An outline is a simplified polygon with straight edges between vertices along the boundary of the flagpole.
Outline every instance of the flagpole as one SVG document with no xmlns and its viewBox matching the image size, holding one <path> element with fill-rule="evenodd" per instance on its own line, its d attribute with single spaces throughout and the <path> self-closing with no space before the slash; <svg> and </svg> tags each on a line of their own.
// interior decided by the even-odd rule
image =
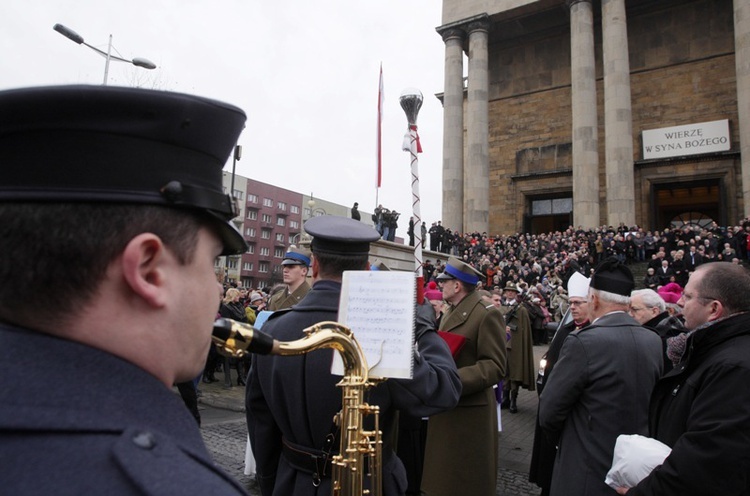
<svg viewBox="0 0 750 496">
<path fill-rule="evenodd" d="M 419 183 L 418 164 L 418 153 L 422 152 L 417 129 L 417 116 L 423 102 L 423 95 L 418 89 L 408 88 L 401 93 L 400 100 L 401 107 L 406 114 L 408 122 L 408 131 L 404 138 L 402 149 L 410 152 L 410 156 L 412 187 L 412 194 L 415 246 L 414 245 L 415 272 L 417 283 L 417 302 L 422 305 L 424 298 L 424 280 L 422 262 L 422 243 Z"/>
<path fill-rule="evenodd" d="M 381 61 L 379 75 L 378 100 L 377 117 L 376 150 L 376 158 L 377 162 L 376 167 L 376 194 L 375 207 L 379 206 L 379 188 L 381 187 L 382 177 L 382 125 L 383 115 L 384 93 L 382 62 Z"/>
</svg>

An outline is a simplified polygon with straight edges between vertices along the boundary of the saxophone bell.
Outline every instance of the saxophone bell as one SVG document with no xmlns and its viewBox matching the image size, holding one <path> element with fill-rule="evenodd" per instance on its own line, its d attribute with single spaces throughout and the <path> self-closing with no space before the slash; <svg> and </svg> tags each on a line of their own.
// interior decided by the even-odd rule
<svg viewBox="0 0 750 496">
<path fill-rule="evenodd" d="M 220 318 L 215 321 L 212 335 L 212 339 L 217 348 L 222 354 L 236 358 L 240 358 L 249 353 L 264 354 L 270 354 L 278 349 L 279 342 L 275 340 L 269 335 L 249 325 L 226 318 Z"/>
</svg>

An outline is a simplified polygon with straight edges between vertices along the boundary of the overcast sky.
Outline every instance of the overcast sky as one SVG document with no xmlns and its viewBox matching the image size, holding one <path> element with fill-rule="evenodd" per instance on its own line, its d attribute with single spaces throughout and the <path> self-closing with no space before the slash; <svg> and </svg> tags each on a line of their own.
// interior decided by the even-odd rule
<svg viewBox="0 0 750 496">
<path fill-rule="evenodd" d="M 239 142 L 243 147 L 243 157 L 237 164 L 237 174 L 345 205 L 358 201 L 362 210 L 371 212 L 375 205 L 375 142 L 379 65 L 383 66 L 385 94 L 383 133 L 383 180 L 377 201 L 402 213 L 398 236 L 404 236 L 412 204 L 409 154 L 400 150 L 408 122 L 398 100 L 404 88 L 415 87 L 425 95 L 417 122 L 424 152 L 419 157 L 421 212 L 428 225 L 440 217 L 442 189 L 442 105 L 434 95 L 443 91 L 444 44 L 434 28 L 440 25 L 441 3 L 436 0 L 210 0 L 139 0 L 117 1 L 85 0 L 2 0 L 0 7 L 0 89 L 28 86 L 71 84 L 102 84 L 105 59 L 83 45 L 78 45 L 51 29 L 58 22 L 81 34 L 86 42 L 106 51 L 109 35 L 113 34 L 113 46 L 123 58 L 146 57 L 159 66 L 153 72 L 115 61 L 110 64 L 109 85 L 137 86 L 202 95 L 231 103 L 245 110 L 249 119 Z"/>
</svg>

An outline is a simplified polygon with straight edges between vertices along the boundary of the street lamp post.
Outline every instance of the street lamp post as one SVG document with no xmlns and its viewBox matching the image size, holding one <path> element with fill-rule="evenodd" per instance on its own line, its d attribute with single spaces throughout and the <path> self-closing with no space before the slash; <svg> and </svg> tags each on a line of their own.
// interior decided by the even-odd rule
<svg viewBox="0 0 750 496">
<path fill-rule="evenodd" d="M 130 60 L 119 57 L 111 54 L 112 44 L 112 34 L 109 35 L 109 39 L 108 48 L 106 52 L 85 42 L 83 37 L 71 29 L 59 23 L 53 26 L 53 29 L 69 39 L 80 45 L 81 43 L 106 58 L 103 85 L 107 85 L 110 59 L 112 60 L 129 63 L 146 69 L 155 69 L 156 65 L 148 59 L 137 57 Z"/>
<path fill-rule="evenodd" d="M 241 159 L 242 151 L 242 145 L 236 145 L 234 149 L 233 154 L 232 174 L 230 184 L 230 195 L 233 201 L 237 201 L 234 192 L 235 176 L 236 166 L 236 162 Z M 225 258 L 225 264 L 227 268 L 225 278 L 225 282 L 229 282 L 229 263 L 230 257 L 228 254 Z"/>
</svg>

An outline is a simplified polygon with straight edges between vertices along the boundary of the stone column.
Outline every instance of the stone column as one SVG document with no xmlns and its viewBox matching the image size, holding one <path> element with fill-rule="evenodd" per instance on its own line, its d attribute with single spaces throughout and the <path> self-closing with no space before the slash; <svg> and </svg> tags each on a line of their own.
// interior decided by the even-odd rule
<svg viewBox="0 0 750 496">
<path fill-rule="evenodd" d="M 750 2 L 746 0 L 734 0 L 734 23 L 737 99 L 741 161 L 741 169 L 744 216 L 750 216 Z"/>
<path fill-rule="evenodd" d="M 630 77 L 625 0 L 602 0 L 602 13 L 605 127 L 607 224 L 617 227 L 621 223 L 630 226 L 635 225 L 634 169 Z"/>
<path fill-rule="evenodd" d="M 569 0 L 571 24 L 571 72 L 572 94 L 572 143 L 573 163 L 572 167 L 573 187 L 573 224 L 588 229 L 600 226 L 598 131 L 596 81 L 596 63 L 595 58 L 593 12 L 591 0 Z"/>
<path fill-rule="evenodd" d="M 454 28 L 441 32 L 445 45 L 445 70 L 443 103 L 444 111 L 443 154 L 443 166 L 442 223 L 445 227 L 463 234 L 464 170 L 464 121 L 463 58 L 463 42 L 465 35 L 462 29 Z"/>
<path fill-rule="evenodd" d="M 484 232 L 488 230 L 489 207 L 488 98 L 489 79 L 488 70 L 488 40 L 489 20 L 480 20 L 469 24 L 468 28 L 469 38 L 468 98 L 467 111 L 467 165 L 464 170 L 464 231 L 469 232 Z"/>
</svg>

